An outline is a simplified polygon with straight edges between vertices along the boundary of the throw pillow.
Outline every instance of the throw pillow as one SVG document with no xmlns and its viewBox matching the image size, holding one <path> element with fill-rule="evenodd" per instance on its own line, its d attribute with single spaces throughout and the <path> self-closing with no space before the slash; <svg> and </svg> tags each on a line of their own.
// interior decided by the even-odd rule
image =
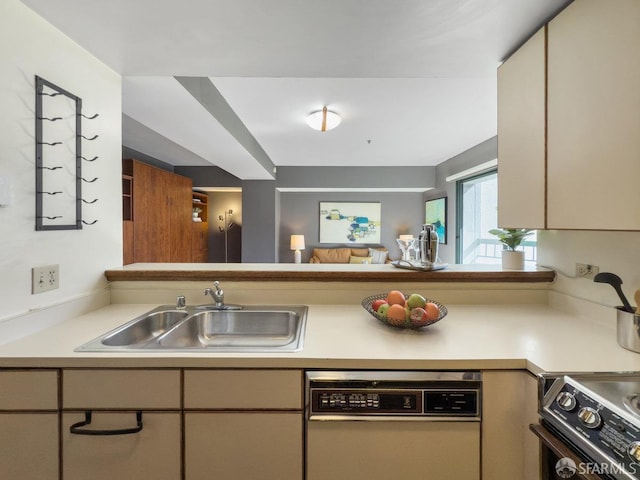
<svg viewBox="0 0 640 480">
<path fill-rule="evenodd" d="M 388 253 L 388 251 L 378 250 L 371 248 L 369 248 L 369 252 L 368 253 L 371 259 L 373 264 L 385 264 L 387 259 Z"/>
<path fill-rule="evenodd" d="M 368 264 L 372 263 L 372 257 L 371 257 L 350 256 L 349 263 L 352 264 Z"/>
</svg>

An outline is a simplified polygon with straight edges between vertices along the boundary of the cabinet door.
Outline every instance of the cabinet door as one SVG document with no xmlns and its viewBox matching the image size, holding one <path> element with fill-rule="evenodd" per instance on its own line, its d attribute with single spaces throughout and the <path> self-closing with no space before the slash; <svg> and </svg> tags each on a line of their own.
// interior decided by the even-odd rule
<svg viewBox="0 0 640 480">
<path fill-rule="evenodd" d="M 163 171 L 159 169 L 134 160 L 132 164 L 133 174 L 133 209 L 134 231 L 134 262 L 158 262 L 167 261 L 169 253 L 169 219 L 167 215 L 168 206 L 166 198 L 166 183 Z"/>
<path fill-rule="evenodd" d="M 191 262 L 192 210 L 192 179 L 175 174 L 167 173 L 167 179 L 168 187 L 167 191 L 169 207 L 167 211 L 170 232 L 169 245 L 169 262 Z"/>
<path fill-rule="evenodd" d="M 208 224 L 205 222 L 192 222 L 192 262 L 206 263 L 208 259 Z"/>
<path fill-rule="evenodd" d="M 58 416 L 58 370 L 18 370 L 8 369 L 0 371 L 0 479 L 41 480 L 57 480 L 59 475 Z"/>
<path fill-rule="evenodd" d="M 483 376 L 482 450 L 482 478 L 494 480 L 509 480 L 513 479 L 540 480 L 540 469 L 539 464 L 540 450 L 537 438 L 528 428 L 529 424 L 538 422 L 537 405 L 537 382 L 534 376 L 525 371 L 484 371 Z"/>
<path fill-rule="evenodd" d="M 640 41 L 640 3 L 636 0 L 617 0 L 613 3 L 599 0 L 581 0 L 571 4 L 549 23 L 548 52 L 548 228 L 615 230 L 640 230 L 640 189 L 637 182 L 640 177 L 640 58 L 634 48 Z"/>
<path fill-rule="evenodd" d="M 185 480 L 228 480 L 249 479 L 272 480 L 303 480 L 303 412 L 186 412 L 185 417 Z"/>
<path fill-rule="evenodd" d="M 502 65 L 498 70 L 498 225 L 507 228 L 545 228 L 545 197 L 546 97 L 546 53 L 546 33 L 544 27 L 530 39 Z"/>
<path fill-rule="evenodd" d="M 86 420 L 84 412 L 65 412 L 62 418 L 62 439 L 63 479 L 68 480 L 102 480 L 127 479 L 181 480 L 181 425 L 179 412 L 163 413 L 142 411 L 143 428 L 139 433 L 116 435 L 80 435 L 69 432 L 73 424 Z M 91 424 L 82 428 L 104 430 L 136 428 L 136 412 L 102 412 L 93 412 Z"/>
<path fill-rule="evenodd" d="M 33 480 L 57 480 L 59 476 L 58 419 L 57 413 L 0 413 L 0 479 Z"/>
</svg>

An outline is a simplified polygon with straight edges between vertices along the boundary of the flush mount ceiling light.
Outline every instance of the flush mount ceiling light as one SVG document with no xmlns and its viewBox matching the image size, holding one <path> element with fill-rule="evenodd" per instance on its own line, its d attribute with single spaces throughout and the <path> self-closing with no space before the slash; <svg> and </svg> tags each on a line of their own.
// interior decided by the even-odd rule
<svg viewBox="0 0 640 480">
<path fill-rule="evenodd" d="M 322 132 L 330 130 L 338 126 L 341 121 L 341 117 L 336 113 L 327 109 L 326 105 L 323 109 L 313 112 L 307 116 L 306 121 L 309 126 L 314 129 Z"/>
</svg>

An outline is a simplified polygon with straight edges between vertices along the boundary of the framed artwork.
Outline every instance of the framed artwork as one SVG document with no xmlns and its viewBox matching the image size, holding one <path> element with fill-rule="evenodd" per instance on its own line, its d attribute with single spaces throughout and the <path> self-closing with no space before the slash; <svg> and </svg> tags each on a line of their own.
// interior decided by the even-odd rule
<svg viewBox="0 0 640 480">
<path fill-rule="evenodd" d="M 379 244 L 381 239 L 380 231 L 381 219 L 381 202 L 320 202 L 319 209 L 319 243 L 374 243 Z"/>
<path fill-rule="evenodd" d="M 439 244 L 447 244 L 447 197 L 442 197 L 440 198 L 433 199 L 425 201 L 425 223 L 434 225 L 439 238 Z"/>
</svg>

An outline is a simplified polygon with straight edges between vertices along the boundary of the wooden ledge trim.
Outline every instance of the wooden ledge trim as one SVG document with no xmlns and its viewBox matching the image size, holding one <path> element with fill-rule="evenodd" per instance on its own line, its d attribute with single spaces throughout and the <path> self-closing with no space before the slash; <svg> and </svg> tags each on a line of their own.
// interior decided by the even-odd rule
<svg viewBox="0 0 640 480">
<path fill-rule="evenodd" d="M 382 272 L 346 272 L 342 271 L 330 272 L 285 271 L 251 270 L 253 271 L 221 270 L 108 270 L 104 273 L 108 281 L 210 281 L 214 280 L 237 281 L 312 281 L 335 282 L 353 281 L 362 282 L 397 281 L 408 282 L 438 282 L 495 283 L 499 282 L 514 283 L 552 283 L 555 278 L 555 271 L 506 271 L 484 272 L 443 270 L 432 272 L 404 271 Z"/>
</svg>

